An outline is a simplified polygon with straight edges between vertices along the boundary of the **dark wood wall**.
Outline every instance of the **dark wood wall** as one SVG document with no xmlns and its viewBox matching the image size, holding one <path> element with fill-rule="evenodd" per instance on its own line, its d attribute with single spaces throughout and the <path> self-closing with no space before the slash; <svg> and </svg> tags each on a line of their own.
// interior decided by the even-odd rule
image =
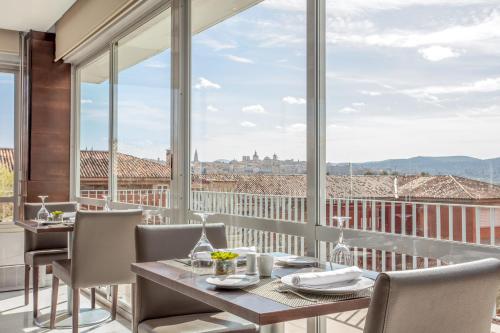
<svg viewBox="0 0 500 333">
<path fill-rule="evenodd" d="M 55 40 L 55 35 L 50 33 L 37 32 L 31 31 L 29 40 L 30 50 L 29 71 L 31 75 L 30 104 L 29 154 L 27 192 L 27 202 L 39 202 L 38 195 L 49 195 L 49 202 L 69 200 L 70 162 L 71 72 L 71 66 L 62 62 L 54 62 Z"/>
</svg>

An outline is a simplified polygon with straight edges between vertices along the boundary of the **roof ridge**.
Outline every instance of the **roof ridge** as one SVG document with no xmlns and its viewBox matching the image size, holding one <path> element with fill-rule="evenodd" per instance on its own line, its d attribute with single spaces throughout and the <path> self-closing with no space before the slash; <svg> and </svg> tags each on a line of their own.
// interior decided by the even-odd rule
<svg viewBox="0 0 500 333">
<path fill-rule="evenodd" d="M 450 177 L 463 191 L 473 199 L 478 199 L 468 191 L 467 191 L 463 185 L 458 182 L 453 175 L 448 175 L 448 177 Z"/>
</svg>

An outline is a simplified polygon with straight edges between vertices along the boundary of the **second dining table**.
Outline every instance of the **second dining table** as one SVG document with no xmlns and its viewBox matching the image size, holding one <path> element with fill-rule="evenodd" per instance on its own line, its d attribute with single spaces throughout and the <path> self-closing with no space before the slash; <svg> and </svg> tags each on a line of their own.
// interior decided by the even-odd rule
<svg viewBox="0 0 500 333">
<path fill-rule="evenodd" d="M 304 268 L 275 266 L 271 277 L 261 279 L 259 284 L 246 288 L 234 290 L 228 290 L 218 289 L 206 282 L 208 275 L 202 275 L 195 273 L 181 260 L 168 260 L 164 261 L 135 263 L 131 267 L 132 271 L 142 278 L 147 279 L 165 287 L 175 290 L 189 297 L 197 299 L 207 304 L 245 319 L 259 326 L 259 332 L 284 332 L 284 322 L 366 308 L 370 305 L 370 292 L 359 295 L 315 296 L 290 293 L 282 294 L 278 292 L 281 277 L 298 272 Z M 370 279 L 375 280 L 378 273 L 370 271 L 363 271 L 363 276 Z M 338 269 L 342 266 L 322 265 L 323 269 Z"/>
</svg>

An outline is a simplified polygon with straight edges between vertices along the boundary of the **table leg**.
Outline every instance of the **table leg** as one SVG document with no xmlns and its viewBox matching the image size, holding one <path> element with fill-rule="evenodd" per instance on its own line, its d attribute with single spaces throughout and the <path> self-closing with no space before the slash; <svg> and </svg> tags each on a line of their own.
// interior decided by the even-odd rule
<svg viewBox="0 0 500 333">
<path fill-rule="evenodd" d="M 284 326 L 286 325 L 283 323 L 275 323 L 277 324 L 273 324 L 260 326 L 258 332 L 261 333 L 284 333 L 285 331 Z"/>
</svg>

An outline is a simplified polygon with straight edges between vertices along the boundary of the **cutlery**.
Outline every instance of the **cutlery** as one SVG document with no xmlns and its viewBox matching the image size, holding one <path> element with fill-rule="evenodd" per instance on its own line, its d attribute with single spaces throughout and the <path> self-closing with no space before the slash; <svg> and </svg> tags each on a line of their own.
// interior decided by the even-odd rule
<svg viewBox="0 0 500 333">
<path fill-rule="evenodd" d="M 305 300 L 312 302 L 318 302 L 318 300 L 307 297 L 285 286 L 282 286 L 277 288 L 274 290 L 280 293 L 290 293 L 295 295 Z"/>
</svg>

